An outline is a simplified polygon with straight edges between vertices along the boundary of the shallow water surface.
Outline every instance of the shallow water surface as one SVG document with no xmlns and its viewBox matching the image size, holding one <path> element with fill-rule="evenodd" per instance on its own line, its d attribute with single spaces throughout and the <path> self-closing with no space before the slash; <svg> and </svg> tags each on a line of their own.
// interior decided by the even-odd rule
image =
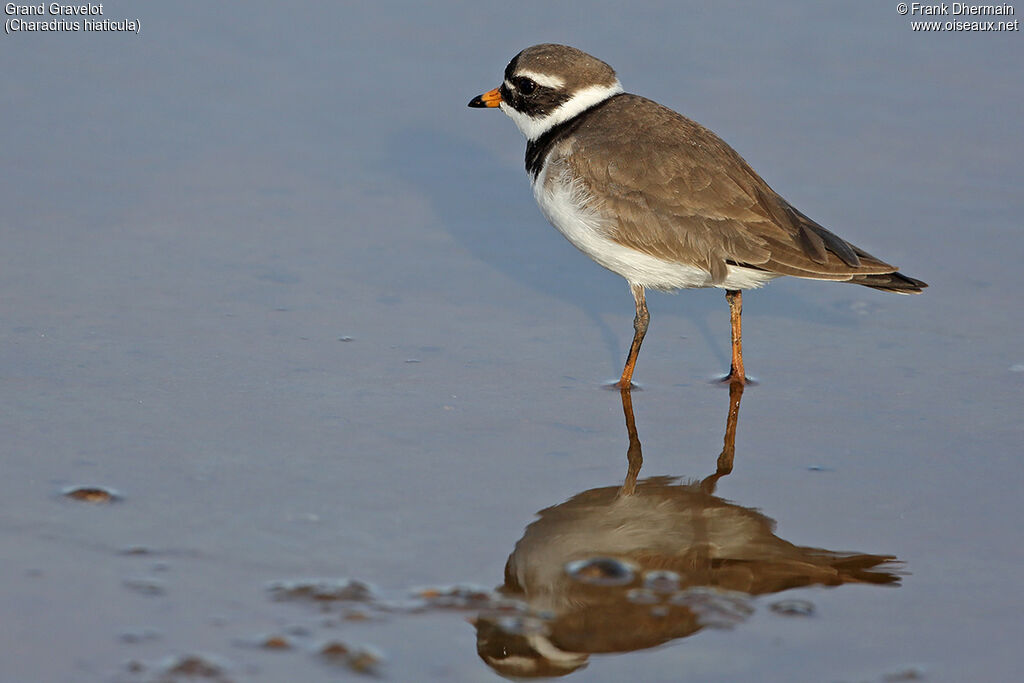
<svg viewBox="0 0 1024 683">
<path fill-rule="evenodd" d="M 893 5 L 827 7 L 592 3 L 585 15 L 569 5 L 317 5 L 295 10 L 259 3 L 103 5 L 107 18 L 140 18 L 140 34 L 24 33 L 3 36 L 5 117 L 0 136 L 8 171 L 0 188 L 0 434 L 3 438 L 0 529 L 0 681 L 328 681 L 340 678 L 482 681 L 532 673 L 589 681 L 1012 681 L 1021 667 L 1020 515 L 1024 319 L 1019 315 L 1022 148 L 1019 32 L 915 34 Z M 718 131 L 793 205 L 849 240 L 932 285 L 921 297 L 899 297 L 848 285 L 782 279 L 744 297 L 746 370 L 759 381 L 740 394 L 712 381 L 728 369 L 728 306 L 718 290 L 649 296 L 652 321 L 629 396 L 611 390 L 632 334 L 633 302 L 623 281 L 583 258 L 542 220 L 522 171 L 523 139 L 504 115 L 465 107 L 470 98 L 495 86 L 508 59 L 528 44 L 552 40 L 574 44 L 610 62 L 628 90 L 655 98 Z"/>
</svg>

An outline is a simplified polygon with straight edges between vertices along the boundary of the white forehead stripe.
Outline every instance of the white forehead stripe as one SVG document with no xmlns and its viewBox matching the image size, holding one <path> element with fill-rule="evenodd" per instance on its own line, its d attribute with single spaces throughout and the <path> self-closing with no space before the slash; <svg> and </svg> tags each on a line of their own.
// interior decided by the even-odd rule
<svg viewBox="0 0 1024 683">
<path fill-rule="evenodd" d="M 558 89 L 565 85 L 565 80 L 558 76 L 538 73 L 528 70 L 518 70 L 515 75 L 517 77 L 524 77 L 529 79 L 541 86 Z"/>
<path fill-rule="evenodd" d="M 621 84 L 617 79 L 613 84 L 589 86 L 574 93 L 570 99 L 544 117 L 532 117 L 517 111 L 505 102 L 501 102 L 499 106 L 505 114 L 509 116 L 529 141 L 537 139 L 553 126 L 572 118 L 589 108 L 623 91 Z"/>
</svg>

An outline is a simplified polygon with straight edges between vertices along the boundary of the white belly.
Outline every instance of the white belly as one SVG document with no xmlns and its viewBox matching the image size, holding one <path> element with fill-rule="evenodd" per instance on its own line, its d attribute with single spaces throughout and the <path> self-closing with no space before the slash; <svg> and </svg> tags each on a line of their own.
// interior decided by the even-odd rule
<svg viewBox="0 0 1024 683">
<path fill-rule="evenodd" d="M 588 194 L 578 182 L 573 182 L 565 171 L 548 183 L 547 176 L 552 164 L 546 164 L 533 182 L 534 196 L 545 217 L 577 248 L 603 267 L 624 277 L 628 282 L 648 288 L 667 290 L 686 288 L 716 287 L 726 289 L 748 289 L 760 287 L 778 275 L 765 271 L 729 265 L 727 276 L 723 282 L 713 284 L 710 272 L 698 267 L 662 259 L 617 243 L 608 237 L 607 225 L 611 219 L 601 213 L 598 200 Z"/>
</svg>

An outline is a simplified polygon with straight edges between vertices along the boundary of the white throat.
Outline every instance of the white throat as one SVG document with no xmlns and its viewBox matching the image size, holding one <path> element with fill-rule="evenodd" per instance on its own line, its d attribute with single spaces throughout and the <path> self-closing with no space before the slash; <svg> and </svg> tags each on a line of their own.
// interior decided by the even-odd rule
<svg viewBox="0 0 1024 683">
<path fill-rule="evenodd" d="M 501 110 L 512 119 L 516 125 L 529 141 L 535 140 L 556 125 L 572 118 L 586 109 L 624 91 L 620 83 L 617 79 L 612 85 L 589 86 L 578 91 L 566 102 L 544 117 L 532 117 L 517 111 L 504 102 L 500 104 Z"/>
</svg>

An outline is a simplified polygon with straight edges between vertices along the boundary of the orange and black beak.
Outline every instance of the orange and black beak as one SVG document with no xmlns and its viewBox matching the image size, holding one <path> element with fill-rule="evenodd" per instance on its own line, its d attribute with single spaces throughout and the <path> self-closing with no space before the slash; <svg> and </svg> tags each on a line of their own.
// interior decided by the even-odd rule
<svg viewBox="0 0 1024 683">
<path fill-rule="evenodd" d="M 502 98 L 498 88 L 496 88 L 472 99 L 468 104 L 469 107 L 478 108 L 494 108 L 499 106 L 502 101 Z"/>
</svg>

